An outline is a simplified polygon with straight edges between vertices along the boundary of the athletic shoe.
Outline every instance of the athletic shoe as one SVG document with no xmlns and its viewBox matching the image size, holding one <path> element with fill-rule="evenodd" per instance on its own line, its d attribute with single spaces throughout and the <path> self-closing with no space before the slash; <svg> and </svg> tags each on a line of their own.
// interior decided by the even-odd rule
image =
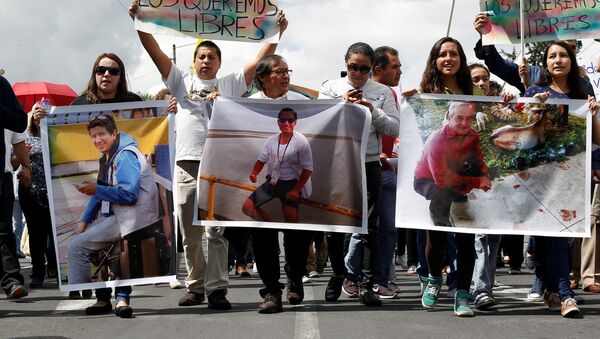
<svg viewBox="0 0 600 339">
<path fill-rule="evenodd" d="M 550 311 L 561 311 L 561 307 L 562 307 L 560 298 L 559 297 L 558 293 L 554 293 L 552 292 L 546 291 L 543 296 L 544 302 L 547 306 Z"/>
<path fill-rule="evenodd" d="M 436 306 L 438 299 L 442 283 L 442 277 L 435 277 L 429 276 L 427 285 L 423 293 L 421 298 L 422 306 L 429 309 L 433 309 Z"/>
<path fill-rule="evenodd" d="M 399 298 L 399 294 L 398 296 L 394 291 L 387 287 L 383 285 L 375 285 L 373 288 L 373 292 L 377 295 L 382 299 L 394 299 Z"/>
<path fill-rule="evenodd" d="M 6 294 L 8 299 L 18 299 L 24 297 L 28 295 L 28 291 L 27 290 L 22 284 L 14 283 L 10 288 Z"/>
<path fill-rule="evenodd" d="M 428 277 L 420 275 L 418 275 L 418 277 L 420 284 L 420 296 L 422 296 L 425 289 L 426 289 L 429 279 Z"/>
<path fill-rule="evenodd" d="M 526 300 L 528 302 L 538 302 L 543 301 L 543 293 L 538 293 L 540 292 L 531 290 L 527 295 Z"/>
<path fill-rule="evenodd" d="M 580 315 L 580 311 L 578 307 L 577 303 L 574 298 L 570 297 L 569 297 L 562 301 L 561 302 L 561 315 L 566 318 L 572 318 L 579 317 Z"/>
<path fill-rule="evenodd" d="M 388 288 L 394 292 L 396 294 L 400 294 L 401 292 L 400 288 L 397 286 L 395 282 L 388 282 Z"/>
<path fill-rule="evenodd" d="M 373 306 L 380 306 L 383 304 L 382 303 L 377 294 L 375 294 L 372 288 L 367 288 L 363 286 L 362 285 L 359 289 L 358 296 L 360 302 L 366 306 L 372 307 Z"/>
<path fill-rule="evenodd" d="M 472 296 L 469 292 L 462 290 L 458 290 L 455 295 L 454 300 L 454 312 L 456 316 L 463 317 L 472 317 L 476 315 L 469 305 L 469 301 L 472 300 Z"/>
<path fill-rule="evenodd" d="M 314 278 L 319 277 L 319 273 L 316 271 L 310 271 L 308 274 L 308 275 L 310 278 Z"/>
<path fill-rule="evenodd" d="M 309 283 L 311 282 L 311 278 L 305 275 L 305 276 L 302 277 L 302 282 L 305 283 Z"/>
<path fill-rule="evenodd" d="M 475 301 L 475 308 L 478 310 L 486 310 L 496 305 L 497 305 L 497 303 L 494 297 L 489 295 L 485 293 L 478 295 Z"/>
<path fill-rule="evenodd" d="M 358 297 L 359 291 L 358 285 L 354 282 L 346 278 L 342 286 L 342 291 L 350 298 L 354 298 Z"/>
</svg>

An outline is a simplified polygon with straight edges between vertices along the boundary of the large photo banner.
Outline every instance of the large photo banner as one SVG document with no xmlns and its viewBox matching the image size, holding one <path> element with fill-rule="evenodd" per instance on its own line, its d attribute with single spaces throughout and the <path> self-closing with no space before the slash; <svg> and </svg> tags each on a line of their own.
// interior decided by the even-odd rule
<svg viewBox="0 0 600 339">
<path fill-rule="evenodd" d="M 600 36 L 600 4 L 596 0 L 568 1 L 524 0 L 524 34 L 525 42 L 532 42 L 573 39 L 592 39 Z M 480 0 L 480 10 L 488 14 L 490 24 L 482 38 L 482 43 L 486 45 L 495 44 L 520 44 L 520 15 L 521 11 L 520 0 Z"/>
<path fill-rule="evenodd" d="M 198 180 L 198 198 L 197 223 L 208 226 L 226 226 L 313 230 L 366 233 L 367 208 L 364 160 L 371 115 L 361 106 L 341 103 L 337 100 L 317 100 L 272 101 L 268 100 L 219 98 L 214 104 Z"/>
<path fill-rule="evenodd" d="M 235 1 L 164 1 L 138 0 L 139 8 L 135 21 L 135 29 L 152 34 L 156 34 L 217 40 L 229 40 L 251 42 L 278 41 L 279 27 L 277 21 L 277 13 L 279 9 L 275 0 Z"/>
<path fill-rule="evenodd" d="M 59 273 L 59 288 L 64 291 L 165 282 L 172 280 L 176 237 L 173 214 L 172 173 L 174 154 L 174 135 L 171 116 L 167 114 L 168 100 L 124 103 L 55 107 L 41 124 L 45 172 Z"/>
<path fill-rule="evenodd" d="M 449 231 L 448 225 L 454 232 L 493 234 L 521 234 L 551 236 L 590 237 L 589 219 L 590 207 L 591 114 L 586 100 L 549 100 L 543 104 L 533 98 L 522 98 L 517 102 L 503 103 L 499 97 L 440 95 L 420 94 L 412 97 L 403 105 L 401 113 L 396 223 L 397 227 Z"/>
</svg>

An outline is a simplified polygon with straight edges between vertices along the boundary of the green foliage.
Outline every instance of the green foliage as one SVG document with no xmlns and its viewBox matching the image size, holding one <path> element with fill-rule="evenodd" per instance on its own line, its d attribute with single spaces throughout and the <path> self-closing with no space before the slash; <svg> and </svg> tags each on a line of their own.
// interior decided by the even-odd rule
<svg viewBox="0 0 600 339">
<path fill-rule="evenodd" d="M 140 96 L 143 100 L 144 101 L 149 101 L 154 100 L 154 95 L 148 93 L 136 92 L 136 94 Z"/>
</svg>

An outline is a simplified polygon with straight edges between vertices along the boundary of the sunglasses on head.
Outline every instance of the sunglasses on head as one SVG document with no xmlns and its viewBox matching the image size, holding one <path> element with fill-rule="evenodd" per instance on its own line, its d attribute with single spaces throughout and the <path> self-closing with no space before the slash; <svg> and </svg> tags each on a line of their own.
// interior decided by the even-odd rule
<svg viewBox="0 0 600 339">
<path fill-rule="evenodd" d="M 353 73 L 359 72 L 362 74 L 366 74 L 370 72 L 371 71 L 371 67 L 369 66 L 361 66 L 354 64 L 347 64 L 347 67 L 348 71 L 355 72 Z"/>
<path fill-rule="evenodd" d="M 108 116 L 103 114 L 99 114 L 101 115 L 98 115 L 92 118 L 90 121 L 91 122 L 98 120 L 109 120 Z"/>
<path fill-rule="evenodd" d="M 108 71 L 110 75 L 116 76 L 120 74 L 120 70 L 119 67 L 113 67 L 101 66 L 97 66 L 95 69 L 95 73 L 98 75 L 103 75 Z"/>
<path fill-rule="evenodd" d="M 278 118 L 278 122 L 282 124 L 285 124 L 286 122 L 290 124 L 294 123 L 297 120 L 293 118 Z"/>
</svg>

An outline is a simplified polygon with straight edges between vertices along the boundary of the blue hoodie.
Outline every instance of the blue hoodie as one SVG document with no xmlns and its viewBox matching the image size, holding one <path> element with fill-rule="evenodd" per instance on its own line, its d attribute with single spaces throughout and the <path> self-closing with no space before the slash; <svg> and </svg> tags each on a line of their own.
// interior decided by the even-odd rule
<svg viewBox="0 0 600 339">
<path fill-rule="evenodd" d="M 87 223 L 91 223 L 97 216 L 101 208 L 101 201 L 107 201 L 112 204 L 125 205 L 134 205 L 137 201 L 140 190 L 140 179 L 141 167 L 136 155 L 132 152 L 128 151 L 124 151 L 118 158 L 116 162 L 116 181 L 118 184 L 114 186 L 108 186 L 105 184 L 97 184 L 95 193 L 90 199 L 81 220 Z M 105 173 L 99 173 L 99 181 L 106 183 L 108 182 L 108 174 L 111 169 L 113 156 L 118 153 L 124 148 L 128 146 L 138 146 L 132 137 L 123 132 L 119 132 L 119 142 L 117 150 L 107 162 Z M 103 216 L 108 216 L 113 214 L 112 207 L 108 213 L 103 214 Z M 103 154 L 99 161 L 105 161 L 105 154 Z"/>
</svg>

